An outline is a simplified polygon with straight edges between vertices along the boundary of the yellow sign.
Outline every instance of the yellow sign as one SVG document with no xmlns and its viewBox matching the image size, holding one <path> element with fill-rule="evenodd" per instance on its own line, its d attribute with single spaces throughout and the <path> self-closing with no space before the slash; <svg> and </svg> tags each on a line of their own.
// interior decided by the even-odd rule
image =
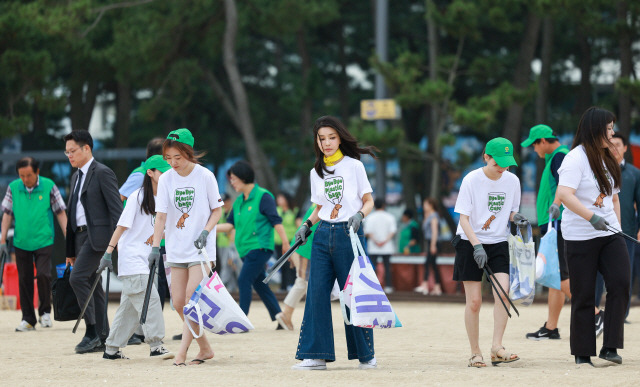
<svg viewBox="0 0 640 387">
<path fill-rule="evenodd" d="M 393 99 L 380 99 L 376 100 L 361 100 L 361 118 L 364 120 L 383 120 L 400 119 L 400 110 Z"/>
</svg>

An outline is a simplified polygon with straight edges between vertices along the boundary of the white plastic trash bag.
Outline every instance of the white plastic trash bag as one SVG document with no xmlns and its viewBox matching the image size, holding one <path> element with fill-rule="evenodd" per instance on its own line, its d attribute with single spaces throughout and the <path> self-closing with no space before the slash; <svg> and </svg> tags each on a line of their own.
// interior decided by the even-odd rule
<svg viewBox="0 0 640 387">
<path fill-rule="evenodd" d="M 531 236 L 531 227 L 529 224 L 527 232 L 527 241 L 525 242 L 519 228 L 516 236 L 510 235 L 508 240 L 510 257 L 510 282 L 509 297 L 515 304 L 519 304 L 525 306 L 529 306 L 533 301 L 535 293 L 535 278 L 536 274 L 535 253 L 535 246 Z"/>
<path fill-rule="evenodd" d="M 196 339 L 204 334 L 203 328 L 215 334 L 240 333 L 246 332 L 254 328 L 250 321 L 229 293 L 216 272 L 210 277 L 206 273 L 204 262 L 200 262 L 204 277 L 202 281 L 196 289 L 188 303 L 183 309 L 184 316 L 186 318 L 199 326 L 199 333 L 196 333 L 188 321 L 187 325 Z"/>
<path fill-rule="evenodd" d="M 350 229 L 350 236 L 355 259 L 352 265 L 343 290 L 340 293 L 340 302 L 344 320 L 346 324 L 366 328 L 393 328 L 402 326 L 379 282 L 369 259 L 366 255 L 357 235 Z M 350 313 L 350 320 L 347 313 L 348 308 Z"/>
</svg>

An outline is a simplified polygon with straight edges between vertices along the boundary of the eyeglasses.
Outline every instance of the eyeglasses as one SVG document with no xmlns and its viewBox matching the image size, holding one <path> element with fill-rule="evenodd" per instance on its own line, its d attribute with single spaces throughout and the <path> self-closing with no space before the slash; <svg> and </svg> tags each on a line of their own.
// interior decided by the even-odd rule
<svg viewBox="0 0 640 387">
<path fill-rule="evenodd" d="M 79 147 L 77 148 L 76 148 L 70 151 L 64 151 L 65 156 L 69 157 L 70 156 L 82 148 L 83 147 Z"/>
</svg>

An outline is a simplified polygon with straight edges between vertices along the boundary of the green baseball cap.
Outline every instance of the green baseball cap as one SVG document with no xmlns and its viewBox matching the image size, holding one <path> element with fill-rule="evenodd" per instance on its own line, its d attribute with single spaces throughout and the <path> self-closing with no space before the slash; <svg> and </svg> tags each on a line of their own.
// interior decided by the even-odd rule
<svg viewBox="0 0 640 387">
<path fill-rule="evenodd" d="M 171 167 L 164 159 L 162 155 L 155 155 L 150 157 L 145 161 L 144 166 L 145 172 L 150 169 L 156 169 L 164 173 L 165 172 L 170 169 L 171 169 Z"/>
<path fill-rule="evenodd" d="M 194 138 L 190 131 L 185 128 L 181 128 L 170 132 L 167 138 L 176 141 L 183 143 L 192 147 L 194 146 Z"/>
<path fill-rule="evenodd" d="M 485 153 L 493 157 L 493 158 L 500 167 L 505 168 L 511 166 L 518 166 L 513 156 L 513 146 L 511 142 L 505 138 L 498 137 L 489 141 L 486 145 Z"/>
<path fill-rule="evenodd" d="M 529 136 L 525 141 L 521 143 L 521 147 L 528 147 L 532 145 L 536 140 L 546 138 L 558 138 L 553 134 L 553 130 L 549 126 L 542 124 L 534 126 L 530 129 Z"/>
</svg>

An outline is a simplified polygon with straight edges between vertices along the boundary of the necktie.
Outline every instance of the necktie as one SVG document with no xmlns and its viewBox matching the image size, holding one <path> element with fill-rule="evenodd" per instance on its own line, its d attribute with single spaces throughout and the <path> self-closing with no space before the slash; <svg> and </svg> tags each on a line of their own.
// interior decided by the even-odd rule
<svg viewBox="0 0 640 387">
<path fill-rule="evenodd" d="M 80 192 L 80 188 L 83 175 L 82 169 L 78 171 L 78 176 L 75 188 L 70 201 L 69 216 L 73 232 L 77 228 L 76 213 L 76 209 L 79 198 Z"/>
</svg>

